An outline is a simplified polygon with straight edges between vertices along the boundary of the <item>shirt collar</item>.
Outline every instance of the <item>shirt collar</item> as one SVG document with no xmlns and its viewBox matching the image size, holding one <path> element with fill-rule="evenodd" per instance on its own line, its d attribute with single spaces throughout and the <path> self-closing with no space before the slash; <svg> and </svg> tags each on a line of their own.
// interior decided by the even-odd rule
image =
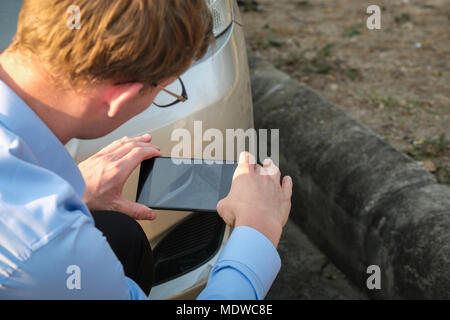
<svg viewBox="0 0 450 320">
<path fill-rule="evenodd" d="M 82 199 L 85 191 L 85 183 L 80 171 L 73 159 L 64 146 L 53 133 L 29 106 L 10 88 L 0 79 L 0 121 L 11 131 L 22 139 L 33 152 L 38 162 L 37 165 L 47 169 L 55 173 L 72 185 L 72 186 Z"/>
</svg>

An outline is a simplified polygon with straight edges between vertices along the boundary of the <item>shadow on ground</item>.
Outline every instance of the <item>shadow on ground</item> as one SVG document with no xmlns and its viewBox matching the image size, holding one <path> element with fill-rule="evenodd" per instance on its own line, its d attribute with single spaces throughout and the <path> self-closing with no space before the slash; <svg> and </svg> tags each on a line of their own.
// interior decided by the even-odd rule
<svg viewBox="0 0 450 320">
<path fill-rule="evenodd" d="M 338 269 L 311 243 L 307 237 L 295 223 L 288 221 L 278 248 L 282 262 L 282 266 L 281 270 L 266 298 L 275 300 L 284 299 L 331 299 L 335 300 L 344 299 L 367 299 L 367 296 L 357 288 L 353 286 L 343 273 Z"/>
</svg>

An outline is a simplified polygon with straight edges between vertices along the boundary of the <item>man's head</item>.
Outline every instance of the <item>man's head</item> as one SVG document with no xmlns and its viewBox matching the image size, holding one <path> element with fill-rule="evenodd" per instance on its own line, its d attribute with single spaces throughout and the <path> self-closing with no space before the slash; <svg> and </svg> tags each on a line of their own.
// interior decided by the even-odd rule
<svg viewBox="0 0 450 320">
<path fill-rule="evenodd" d="M 151 84 L 167 85 L 188 69 L 192 62 L 202 57 L 214 39 L 212 31 L 212 17 L 205 0 L 76 0 L 24 0 L 19 17 L 17 34 L 8 51 L 12 53 L 19 53 L 37 59 L 55 82 L 63 88 L 72 88 L 91 98 L 89 110 L 80 110 L 78 116 L 84 115 L 93 124 L 103 116 L 110 120 L 94 130 L 86 122 L 86 138 L 104 135 L 149 106 L 159 90 Z M 70 15 L 66 10 L 74 4 L 81 9 L 81 29 L 70 29 L 67 24 Z M 105 110 L 100 110 L 100 104 L 104 104 Z"/>
</svg>

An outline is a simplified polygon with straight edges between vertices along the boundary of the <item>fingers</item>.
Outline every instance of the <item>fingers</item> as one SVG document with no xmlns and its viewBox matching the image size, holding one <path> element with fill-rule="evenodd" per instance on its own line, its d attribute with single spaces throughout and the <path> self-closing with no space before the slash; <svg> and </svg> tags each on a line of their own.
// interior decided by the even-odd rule
<svg viewBox="0 0 450 320">
<path fill-rule="evenodd" d="M 258 173 L 264 175 L 269 175 L 273 177 L 279 184 L 280 180 L 280 176 L 281 174 L 279 169 L 275 164 L 270 158 L 266 158 L 263 162 L 263 166 L 260 168 L 259 169 Z"/>
<path fill-rule="evenodd" d="M 152 140 L 152 136 L 150 134 L 146 133 L 144 135 L 132 138 L 130 138 L 127 136 L 124 137 L 115 141 L 101 150 L 98 154 L 102 154 L 101 155 L 113 152 L 126 144 L 133 142 L 139 142 L 148 143 Z M 159 147 L 155 146 L 155 147 L 159 149 Z"/>
<path fill-rule="evenodd" d="M 157 218 L 157 213 L 151 209 L 141 204 L 134 202 L 128 200 L 124 198 L 121 198 L 115 203 L 114 210 L 128 215 L 136 220 L 153 220 Z"/>
<path fill-rule="evenodd" d="M 120 169 L 121 173 L 127 177 L 131 174 L 142 161 L 155 157 L 159 157 L 163 154 L 158 150 L 151 146 L 139 146 L 134 148 L 130 151 L 127 154 L 117 161 L 117 165 Z"/>
<path fill-rule="evenodd" d="M 240 153 L 239 160 L 238 162 L 240 166 L 248 166 L 249 168 L 254 169 L 256 164 L 256 160 L 254 156 L 250 153 L 246 151 Z"/>
<path fill-rule="evenodd" d="M 287 222 L 291 209 L 291 201 L 292 191 L 293 185 L 292 178 L 288 176 L 285 176 L 282 181 L 282 187 L 281 185 L 282 193 L 285 199 L 284 203 L 285 213 L 282 223 L 283 227 Z"/>
<path fill-rule="evenodd" d="M 120 159 L 136 148 L 152 148 L 159 152 L 160 152 L 160 148 L 150 143 L 138 141 L 139 140 L 133 140 L 124 144 L 109 154 L 111 154 L 111 159 L 112 161 L 116 161 Z"/>
<path fill-rule="evenodd" d="M 254 157 L 250 153 L 246 152 L 241 152 L 239 158 L 238 166 L 237 167 L 235 171 L 233 176 L 233 180 L 239 176 L 245 174 L 247 174 L 255 172 L 256 165 L 256 161 Z"/>
<path fill-rule="evenodd" d="M 282 181 L 282 186 L 281 184 L 282 191 L 286 199 L 290 199 L 292 195 L 292 191 L 293 185 L 292 178 L 289 176 L 285 176 Z"/>
<path fill-rule="evenodd" d="M 160 148 L 150 143 L 152 138 L 150 134 L 145 134 L 145 135 L 134 138 L 125 137 L 115 142 L 103 150 L 103 153 L 108 153 L 108 161 L 115 164 L 113 165 L 118 168 L 122 177 L 126 180 L 133 171 L 142 161 L 153 157 L 157 157 L 161 156 Z"/>
</svg>

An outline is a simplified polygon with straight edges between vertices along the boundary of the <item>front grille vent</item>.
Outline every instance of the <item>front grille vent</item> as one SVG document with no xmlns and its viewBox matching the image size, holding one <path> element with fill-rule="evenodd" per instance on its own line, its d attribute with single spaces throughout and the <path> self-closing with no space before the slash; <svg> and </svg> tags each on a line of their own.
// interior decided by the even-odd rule
<svg viewBox="0 0 450 320">
<path fill-rule="evenodd" d="M 157 245 L 153 251 L 155 263 L 155 285 L 165 282 L 188 272 L 200 266 L 214 256 L 219 248 L 223 238 L 225 228 L 225 224 L 218 214 L 210 213 L 194 213 L 171 230 Z"/>
</svg>

